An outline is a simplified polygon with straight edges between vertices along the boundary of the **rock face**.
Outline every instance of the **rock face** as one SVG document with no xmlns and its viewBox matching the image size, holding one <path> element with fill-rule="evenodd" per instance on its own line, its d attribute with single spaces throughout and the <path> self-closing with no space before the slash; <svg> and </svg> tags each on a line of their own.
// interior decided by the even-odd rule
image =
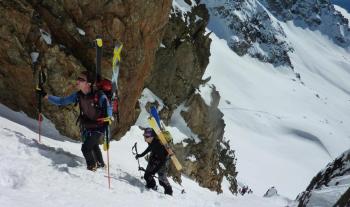
<svg viewBox="0 0 350 207">
<path fill-rule="evenodd" d="M 185 166 L 185 173 L 199 182 L 199 184 L 210 189 L 218 192 L 222 192 L 221 185 L 223 178 L 226 178 L 230 184 L 230 191 L 233 193 L 237 193 L 237 184 L 236 177 L 237 173 L 235 167 L 236 162 L 235 158 L 234 151 L 230 149 L 229 143 L 223 138 L 225 125 L 222 114 L 217 107 L 219 103 L 220 97 L 214 86 L 211 93 L 212 102 L 209 105 L 204 101 L 200 94 L 195 94 L 186 102 L 185 106 L 187 110 L 182 111 L 181 114 L 191 131 L 197 135 L 200 141 L 198 143 L 189 137 L 184 148 L 186 152 L 183 162 Z M 198 161 L 194 162 L 189 157 L 193 157 Z"/>
<path fill-rule="evenodd" d="M 47 82 L 45 87 L 50 94 L 62 96 L 70 94 L 74 89 L 72 82 L 80 71 L 88 69 L 94 72 L 95 58 L 95 52 L 92 42 L 99 33 L 104 40 L 104 56 L 102 62 L 102 73 L 106 76 L 110 70 L 113 45 L 113 40 L 121 41 L 124 45 L 124 50 L 119 82 L 121 105 L 121 123 L 114 127 L 113 134 L 115 139 L 125 133 L 136 118 L 135 106 L 144 84 L 144 79 L 149 73 L 154 61 L 154 56 L 163 35 L 163 29 L 167 22 L 171 6 L 171 0 L 156 0 L 100 1 L 82 0 L 68 1 L 40 0 L 2 0 L 0 4 L 1 37 L 0 42 L 2 46 L 0 50 L 0 102 L 15 110 L 21 110 L 33 117 L 36 116 L 34 88 L 36 84 L 36 72 L 41 66 L 47 73 Z M 78 130 L 75 124 L 77 112 L 73 107 L 67 109 L 45 104 L 44 108 L 45 116 L 54 122 L 60 132 L 71 137 L 78 137 Z M 32 68 L 30 54 L 37 51 L 39 55 L 37 67 Z M 56 113 L 59 109 L 63 113 Z"/>
<path fill-rule="evenodd" d="M 145 86 L 156 93 L 160 97 L 161 97 L 167 106 L 170 107 L 170 111 L 174 110 L 177 106 L 186 100 L 202 82 L 202 76 L 209 62 L 210 48 L 211 39 L 206 35 L 204 35 L 206 26 L 209 19 L 209 15 L 207 10 L 203 4 L 200 4 L 193 7 L 191 12 L 183 14 L 178 8 L 174 7 L 172 9 L 171 16 L 168 24 L 167 24 L 162 44 L 156 54 L 156 61 L 150 76 L 146 82 Z"/>
<path fill-rule="evenodd" d="M 309 185 L 305 191 L 298 195 L 297 200 L 299 202 L 298 207 L 319 206 L 336 206 L 343 207 L 347 206 L 350 202 L 350 195 L 349 191 L 350 187 L 350 183 L 349 179 L 350 173 L 350 150 L 345 152 L 331 163 L 328 164 L 325 169 L 321 171 L 314 177 Z"/>
</svg>

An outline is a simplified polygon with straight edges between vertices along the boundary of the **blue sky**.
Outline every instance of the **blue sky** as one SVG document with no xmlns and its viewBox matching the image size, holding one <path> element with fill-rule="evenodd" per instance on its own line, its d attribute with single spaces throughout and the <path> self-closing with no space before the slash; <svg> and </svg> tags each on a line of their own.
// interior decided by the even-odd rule
<svg viewBox="0 0 350 207">
<path fill-rule="evenodd" d="M 344 8 L 348 11 L 350 12 L 350 0 L 331 0 L 331 2 Z"/>
</svg>

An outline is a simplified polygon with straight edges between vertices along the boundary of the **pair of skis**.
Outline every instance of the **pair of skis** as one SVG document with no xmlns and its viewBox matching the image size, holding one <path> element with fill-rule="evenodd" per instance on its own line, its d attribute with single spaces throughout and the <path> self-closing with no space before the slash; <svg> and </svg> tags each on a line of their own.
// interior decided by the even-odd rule
<svg viewBox="0 0 350 207">
<path fill-rule="evenodd" d="M 119 100 L 118 93 L 118 80 L 119 72 L 121 57 L 121 51 L 123 46 L 124 45 L 116 43 L 114 47 L 113 53 L 112 66 L 112 76 L 111 80 L 112 84 L 112 91 L 111 104 L 118 104 Z M 101 65 L 102 55 L 103 41 L 101 37 L 102 36 L 97 36 L 96 41 L 95 39 L 96 55 L 96 81 L 98 84 L 101 80 Z M 110 177 L 109 158 L 109 147 L 111 132 L 111 128 L 109 124 L 106 129 L 105 137 L 103 145 L 103 150 L 107 152 L 107 174 L 109 190 L 111 187 L 110 181 L 111 175 Z M 118 110 L 113 110 L 113 116 L 116 115 L 118 123 L 119 121 L 119 111 L 118 106 L 114 106 L 112 107 L 117 109 Z"/>
<path fill-rule="evenodd" d="M 148 120 L 150 127 L 154 130 L 158 137 L 162 145 L 164 146 L 168 153 L 172 162 L 177 170 L 180 171 L 182 170 L 182 166 L 178 160 L 170 146 L 170 143 L 168 143 L 164 135 L 164 127 L 161 126 L 160 119 L 157 110 L 153 105 L 151 108 L 151 117 L 148 118 Z"/>
</svg>

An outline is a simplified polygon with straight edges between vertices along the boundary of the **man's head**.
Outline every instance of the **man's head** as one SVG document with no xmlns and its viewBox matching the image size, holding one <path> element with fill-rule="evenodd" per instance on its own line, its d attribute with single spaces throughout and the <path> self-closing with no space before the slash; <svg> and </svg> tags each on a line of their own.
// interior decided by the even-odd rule
<svg viewBox="0 0 350 207">
<path fill-rule="evenodd" d="M 91 91 L 91 87 L 94 82 L 94 76 L 91 72 L 87 71 L 84 71 L 80 73 L 77 78 L 77 89 L 83 92 L 83 93 L 87 93 Z"/>
<path fill-rule="evenodd" d="M 147 143 L 151 143 L 156 135 L 153 129 L 151 128 L 145 128 L 144 131 L 143 135 L 145 140 Z"/>
</svg>

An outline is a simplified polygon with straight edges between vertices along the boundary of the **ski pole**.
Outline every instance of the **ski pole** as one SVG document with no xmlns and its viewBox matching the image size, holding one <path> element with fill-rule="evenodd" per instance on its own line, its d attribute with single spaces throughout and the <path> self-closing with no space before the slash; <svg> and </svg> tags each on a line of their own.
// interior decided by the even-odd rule
<svg viewBox="0 0 350 207">
<path fill-rule="evenodd" d="M 110 176 L 110 172 L 109 157 L 109 136 L 110 128 L 111 127 L 107 126 L 106 131 L 106 137 L 107 153 L 107 169 L 108 185 L 109 189 L 111 189 Z"/>
<path fill-rule="evenodd" d="M 41 130 L 43 117 L 42 114 L 42 98 L 40 94 L 37 95 L 38 107 L 38 131 L 39 137 L 38 142 L 41 143 Z M 38 81 L 37 90 L 42 90 L 44 84 L 46 80 L 46 76 L 44 72 L 43 72 L 41 68 L 38 74 Z"/>
<path fill-rule="evenodd" d="M 137 149 L 137 143 L 136 141 L 132 148 L 132 153 L 133 155 L 137 155 L 138 154 Z M 140 165 L 139 159 L 137 159 L 138 165 L 138 171 L 144 171 L 146 170 L 142 167 Z M 140 172 L 140 177 L 142 177 L 141 174 Z M 135 154 L 134 152 L 135 149 Z"/>
</svg>

